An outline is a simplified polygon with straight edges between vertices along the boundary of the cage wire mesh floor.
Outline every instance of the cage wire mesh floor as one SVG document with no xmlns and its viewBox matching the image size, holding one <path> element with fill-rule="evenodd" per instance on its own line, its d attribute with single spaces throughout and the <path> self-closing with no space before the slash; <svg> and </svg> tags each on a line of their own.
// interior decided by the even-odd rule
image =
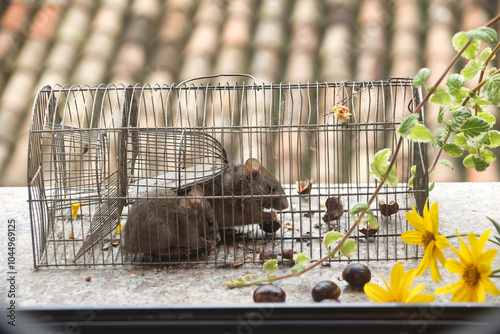
<svg viewBox="0 0 500 334">
<path fill-rule="evenodd" d="M 274 248 L 278 254 L 286 249 L 307 253 L 314 261 L 327 254 L 321 239 L 330 230 L 346 232 L 355 221 L 347 212 L 355 202 L 367 202 L 379 183 L 368 175 L 373 154 L 386 147 L 394 149 L 398 137 L 395 131 L 403 118 L 418 104 L 420 93 L 412 87 L 412 79 L 394 78 L 385 81 L 293 84 L 204 84 L 113 86 L 45 86 L 39 92 L 34 103 L 30 135 L 28 185 L 35 267 L 54 266 L 179 263 L 236 266 L 260 263 L 259 254 L 264 248 Z M 183 191 L 196 184 L 203 186 L 222 178 L 231 166 L 243 164 L 249 158 L 257 159 L 283 186 L 288 207 L 280 211 L 264 209 L 275 213 L 282 226 L 274 233 L 265 233 L 258 224 L 246 224 L 222 233 L 222 241 L 212 250 L 190 248 L 190 257 L 155 258 L 146 254 L 129 254 L 122 249 L 124 241 L 119 226 L 127 223 L 128 215 L 136 200 L 153 189 L 170 189 L 178 193 L 180 199 L 185 198 Z M 428 193 L 425 146 L 404 141 L 396 165 L 400 183 L 395 187 L 383 186 L 372 208 L 379 221 L 380 229 L 369 238 L 358 229 L 352 236 L 358 243 L 358 251 L 350 260 L 372 261 L 409 259 L 420 256 L 417 248 L 403 243 L 399 237 L 409 227 L 404 215 L 414 205 L 421 211 Z M 331 197 L 341 198 L 344 213 L 339 220 L 325 222 L 325 201 Z M 400 210 L 389 217 L 381 215 L 379 200 L 398 202 Z M 348 108 L 352 116 L 345 122 L 340 122 L 331 110 L 341 106 Z M 300 181 L 312 182 L 309 194 L 298 194 L 297 185 Z M 264 200 L 266 194 L 250 193 L 243 196 L 255 201 Z M 407 187 L 415 165 L 413 188 Z M 216 197 L 205 194 L 209 201 Z"/>
</svg>

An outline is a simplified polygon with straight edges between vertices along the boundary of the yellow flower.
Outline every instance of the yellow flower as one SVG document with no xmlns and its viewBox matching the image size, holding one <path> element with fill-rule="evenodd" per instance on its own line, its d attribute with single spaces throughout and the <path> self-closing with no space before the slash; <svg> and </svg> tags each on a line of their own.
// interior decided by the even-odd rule
<svg viewBox="0 0 500 334">
<path fill-rule="evenodd" d="M 348 108 L 344 106 L 337 106 L 333 107 L 332 111 L 337 119 L 343 122 L 347 121 L 352 114 L 350 113 Z"/>
<path fill-rule="evenodd" d="M 422 285 L 419 285 L 410 290 L 411 286 L 416 275 L 417 269 L 412 269 L 405 273 L 402 263 L 397 263 L 392 269 L 390 281 L 390 287 L 387 283 L 383 276 L 381 275 L 385 285 L 386 289 L 374 283 L 366 283 L 364 287 L 364 291 L 373 302 L 390 302 L 417 303 L 430 302 L 434 301 L 434 295 L 430 294 L 418 294 L 426 288 Z"/>
<path fill-rule="evenodd" d="M 452 293 L 452 302 L 484 302 L 486 298 L 486 292 L 497 296 L 500 292 L 496 286 L 489 280 L 489 275 L 492 273 L 491 264 L 498 251 L 491 249 L 483 252 L 483 249 L 488 239 L 491 230 L 487 230 L 478 240 L 473 233 L 468 233 L 468 238 L 471 248 L 468 247 L 460 236 L 460 252 L 452 246 L 449 246 L 459 258 L 460 262 L 455 259 L 451 259 L 446 262 L 445 266 L 450 272 L 461 275 L 461 279 L 453 284 L 435 289 L 435 294 L 445 294 Z"/>
<path fill-rule="evenodd" d="M 444 266 L 446 260 L 441 250 L 449 246 L 448 240 L 438 232 L 439 217 L 438 210 L 438 204 L 434 203 L 428 211 L 428 198 L 424 207 L 423 217 L 420 217 L 413 206 L 413 212 L 406 212 L 406 218 L 408 221 L 418 231 L 410 231 L 404 232 L 401 236 L 402 240 L 409 244 L 422 245 L 424 249 L 424 255 L 417 269 L 416 276 L 420 276 L 430 265 L 431 275 L 434 281 L 443 280 L 438 270 L 436 258 Z"/>
</svg>

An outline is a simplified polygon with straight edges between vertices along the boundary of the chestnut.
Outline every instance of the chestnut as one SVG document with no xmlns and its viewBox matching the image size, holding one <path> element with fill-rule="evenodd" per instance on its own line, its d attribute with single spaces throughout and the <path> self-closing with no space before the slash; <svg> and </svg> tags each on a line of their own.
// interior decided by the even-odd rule
<svg viewBox="0 0 500 334">
<path fill-rule="evenodd" d="M 254 291 L 253 295 L 253 299 L 255 303 L 264 302 L 285 302 L 286 298 L 285 292 L 280 288 L 273 285 L 269 284 L 267 285 L 263 285 L 259 287 Z"/>
<path fill-rule="evenodd" d="M 261 261 L 266 261 L 272 259 L 276 259 L 277 257 L 277 253 L 271 248 L 265 248 L 267 249 L 263 249 L 260 253 L 259 258 Z"/>
<path fill-rule="evenodd" d="M 314 301 L 319 302 L 326 299 L 336 299 L 340 296 L 341 292 L 340 287 L 339 289 L 338 285 L 331 281 L 322 281 L 315 285 L 315 286 L 312 290 L 311 294 Z"/>
<path fill-rule="evenodd" d="M 343 214 L 343 205 L 340 199 L 341 198 L 334 197 L 330 197 L 325 201 L 326 210 L 325 214 L 322 220 L 327 223 L 341 218 Z"/>
<path fill-rule="evenodd" d="M 398 212 L 399 210 L 399 204 L 394 200 L 390 200 L 389 203 L 385 203 L 384 199 L 379 201 L 379 206 L 381 214 L 384 216 L 389 216 L 394 214 Z"/>
<path fill-rule="evenodd" d="M 367 266 L 360 263 L 354 263 L 347 265 L 342 274 L 342 278 L 353 287 L 362 287 L 371 280 L 371 272 Z"/>
<path fill-rule="evenodd" d="M 273 233 L 277 231 L 281 228 L 281 222 L 277 221 L 278 220 L 273 221 L 265 220 L 260 225 L 261 229 L 267 233 Z"/>
</svg>

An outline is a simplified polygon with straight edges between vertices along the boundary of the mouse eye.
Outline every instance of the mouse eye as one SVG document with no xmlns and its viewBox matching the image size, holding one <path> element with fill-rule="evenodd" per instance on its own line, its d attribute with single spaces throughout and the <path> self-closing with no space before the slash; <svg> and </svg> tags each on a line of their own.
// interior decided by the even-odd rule
<svg viewBox="0 0 500 334">
<path fill-rule="evenodd" d="M 269 186 L 269 190 L 271 194 L 272 193 L 276 191 L 276 187 L 274 185 L 270 185 L 272 186 Z"/>
<path fill-rule="evenodd" d="M 213 221 L 211 220 L 207 220 L 207 225 L 210 227 L 214 226 L 213 225 Z"/>
</svg>

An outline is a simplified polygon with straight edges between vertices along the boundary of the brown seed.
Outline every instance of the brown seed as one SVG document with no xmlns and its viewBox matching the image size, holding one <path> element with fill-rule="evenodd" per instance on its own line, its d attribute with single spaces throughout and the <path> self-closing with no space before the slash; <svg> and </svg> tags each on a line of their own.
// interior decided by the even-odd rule
<svg viewBox="0 0 500 334">
<path fill-rule="evenodd" d="M 362 287 L 371 280 L 371 272 L 367 266 L 360 263 L 354 263 L 347 265 L 342 274 L 342 278 L 353 287 Z"/>
<path fill-rule="evenodd" d="M 399 210 L 399 204 L 394 200 L 390 200 L 388 204 L 383 200 L 380 200 L 379 202 L 379 206 L 381 214 L 384 216 L 389 216 L 394 214 L 398 212 Z"/>
<path fill-rule="evenodd" d="M 89 282 L 91 281 L 91 276 L 86 276 L 85 279 L 88 283 Z"/>
<path fill-rule="evenodd" d="M 331 281 L 321 281 L 313 288 L 311 293 L 314 300 L 314 301 L 319 302 L 325 299 L 336 299 L 340 296 L 341 292 L 340 287 L 339 289 L 338 285 Z"/>
<path fill-rule="evenodd" d="M 270 284 L 266 284 L 268 285 L 263 285 L 259 287 L 254 291 L 253 295 L 253 299 L 255 303 L 264 302 L 285 302 L 286 298 L 285 292 L 280 288 Z"/>
<path fill-rule="evenodd" d="M 259 259 L 262 261 L 266 261 L 270 259 L 276 259 L 277 257 L 277 253 L 271 248 L 267 248 L 263 250 L 260 253 Z"/>
<path fill-rule="evenodd" d="M 293 259 L 294 251 L 293 253 L 292 249 L 284 249 L 282 255 L 283 258 L 286 259 Z"/>
<path fill-rule="evenodd" d="M 343 213 L 343 206 L 341 201 L 340 198 L 334 197 L 330 197 L 325 201 L 326 211 L 324 217 L 322 218 L 324 222 L 329 222 L 340 219 L 342 217 Z"/>
<path fill-rule="evenodd" d="M 297 193 L 302 194 L 300 195 L 305 195 L 310 193 L 312 186 L 312 182 L 309 180 L 305 181 L 299 181 L 297 184 Z"/>
<path fill-rule="evenodd" d="M 372 228 L 370 224 L 367 224 L 366 227 L 361 228 L 360 227 L 359 232 L 367 236 L 368 237 L 370 237 L 377 234 L 379 230 L 379 228 Z"/>
<path fill-rule="evenodd" d="M 264 231 L 268 233 L 273 233 L 277 231 L 281 228 L 281 222 L 280 222 L 277 220 L 276 220 L 272 222 L 267 220 L 260 224 L 260 226 L 262 229 Z"/>
</svg>

